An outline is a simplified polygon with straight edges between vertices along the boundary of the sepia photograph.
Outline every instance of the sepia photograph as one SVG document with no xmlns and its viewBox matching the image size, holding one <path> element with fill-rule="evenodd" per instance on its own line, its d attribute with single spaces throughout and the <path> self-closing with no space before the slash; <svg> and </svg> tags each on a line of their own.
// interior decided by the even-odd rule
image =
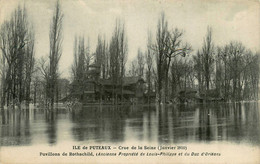
<svg viewBox="0 0 260 164">
<path fill-rule="evenodd" d="M 167 163 L 172 164 L 201 163 L 231 163 L 256 164 L 260 163 L 260 32 L 260 0 L 97 0 L 0 0 L 0 163 L 7 164 L 45 164 L 82 163 L 86 164 L 107 163 L 113 164 L 122 163 Z"/>
</svg>

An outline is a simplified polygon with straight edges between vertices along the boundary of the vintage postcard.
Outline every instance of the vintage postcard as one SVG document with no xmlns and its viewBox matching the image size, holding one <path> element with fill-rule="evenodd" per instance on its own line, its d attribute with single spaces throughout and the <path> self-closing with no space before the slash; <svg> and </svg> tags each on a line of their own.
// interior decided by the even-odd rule
<svg viewBox="0 0 260 164">
<path fill-rule="evenodd" d="M 260 107 L 259 103 L 260 57 L 260 5 L 259 0 L 116 0 L 0 0 L 0 164 L 26 164 L 30 163 L 63 164 L 79 163 L 85 164 L 108 163 L 112 164 L 123 163 L 155 163 L 184 164 L 188 163 L 205 164 L 235 163 L 248 164 L 260 164 Z"/>
</svg>

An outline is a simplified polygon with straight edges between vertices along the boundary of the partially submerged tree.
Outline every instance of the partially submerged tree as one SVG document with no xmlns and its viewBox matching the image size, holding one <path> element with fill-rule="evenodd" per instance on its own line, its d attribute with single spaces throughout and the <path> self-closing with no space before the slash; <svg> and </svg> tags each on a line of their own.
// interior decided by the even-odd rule
<svg viewBox="0 0 260 164">
<path fill-rule="evenodd" d="M 182 40 L 183 32 L 176 28 L 174 30 L 170 31 L 168 28 L 168 23 L 166 19 L 165 21 L 165 17 L 164 12 L 158 22 L 157 27 L 156 38 L 156 42 L 152 47 L 156 54 L 156 58 L 157 78 L 157 85 L 158 90 L 157 94 L 159 103 L 163 103 L 168 100 L 168 78 L 169 70 L 172 58 L 181 55 L 185 57 L 186 56 L 186 52 L 191 50 L 191 47 L 187 44 L 182 44 Z"/>
<path fill-rule="evenodd" d="M 90 63 L 91 58 L 89 52 L 89 48 L 90 47 L 86 46 L 84 37 L 83 36 L 81 37 L 75 37 L 74 44 L 74 61 L 72 67 L 72 71 L 73 75 L 72 80 L 72 88 L 71 93 L 78 96 L 75 97 L 83 101 L 83 96 L 85 88 L 85 82 L 88 78 L 88 70 Z"/>
<path fill-rule="evenodd" d="M 123 99 L 123 78 L 125 75 L 125 66 L 127 59 L 127 49 L 128 47 L 126 34 L 125 30 L 125 26 L 118 20 L 117 20 L 113 35 L 112 36 L 109 47 L 110 57 L 110 76 L 113 82 L 113 98 L 115 101 L 115 103 L 119 102 L 117 101 L 118 95 L 115 89 L 118 87 L 116 86 L 120 86 L 121 90 L 120 88 L 121 102 Z"/>
<path fill-rule="evenodd" d="M 199 93 L 201 93 L 204 87 L 203 88 L 204 84 L 204 73 L 203 60 L 202 55 L 199 50 L 198 50 L 196 55 L 194 57 L 193 55 L 194 67 L 194 75 L 198 82 L 198 89 Z"/>
<path fill-rule="evenodd" d="M 2 76 L 1 83 L 2 81 L 1 94 L 1 106 L 13 104 L 18 104 L 19 107 L 24 100 L 28 106 L 30 99 L 30 92 L 31 78 L 34 66 L 34 34 L 32 26 L 28 19 L 26 8 L 18 6 L 12 14 L 10 20 L 7 20 L 2 24 L 0 32 L 0 49 L 1 47 Z"/>
<path fill-rule="evenodd" d="M 49 36 L 50 40 L 50 44 L 49 63 L 49 68 L 50 66 L 49 73 L 49 78 L 47 86 L 47 94 L 50 100 L 49 101 L 51 108 L 53 108 L 55 95 L 55 89 L 57 84 L 58 74 L 58 66 L 60 58 L 62 54 L 62 29 L 63 15 L 61 10 L 61 6 L 59 1 L 57 1 L 55 7 L 50 28 L 50 32 Z"/>
<path fill-rule="evenodd" d="M 153 52 L 150 47 L 151 47 L 152 43 L 152 37 L 150 32 L 148 35 L 147 48 L 147 50 L 145 55 L 145 59 L 147 67 L 146 74 L 147 86 L 148 84 L 147 92 L 148 104 L 150 104 L 150 96 L 153 89 L 152 88 L 152 81 L 153 65 L 153 60 L 154 56 Z"/>
<path fill-rule="evenodd" d="M 212 30 L 209 26 L 208 28 L 206 38 L 204 39 L 204 43 L 202 49 L 202 56 L 203 60 L 204 74 L 205 84 L 206 90 L 207 92 L 210 88 L 210 84 L 211 76 L 213 70 L 214 58 L 214 45 L 212 39 Z"/>
</svg>

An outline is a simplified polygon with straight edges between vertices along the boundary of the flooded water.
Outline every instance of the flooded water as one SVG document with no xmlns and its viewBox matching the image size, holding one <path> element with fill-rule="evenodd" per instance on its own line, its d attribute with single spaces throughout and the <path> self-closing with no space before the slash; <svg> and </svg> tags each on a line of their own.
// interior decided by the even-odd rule
<svg viewBox="0 0 260 164">
<path fill-rule="evenodd" d="M 260 118 L 259 105 L 256 103 L 239 103 L 235 104 L 226 104 L 194 105 L 170 106 L 159 109 L 158 107 L 130 106 L 121 108 L 109 107 L 86 107 L 79 109 L 69 109 L 61 108 L 49 113 L 43 109 L 15 110 L 2 110 L 0 114 L 0 145 L 5 146 L 27 146 L 41 144 L 55 145 L 61 143 L 68 142 L 89 143 L 93 142 L 98 143 L 123 143 L 135 141 L 141 142 L 162 143 L 198 143 L 227 142 L 238 144 L 260 145 Z"/>
</svg>

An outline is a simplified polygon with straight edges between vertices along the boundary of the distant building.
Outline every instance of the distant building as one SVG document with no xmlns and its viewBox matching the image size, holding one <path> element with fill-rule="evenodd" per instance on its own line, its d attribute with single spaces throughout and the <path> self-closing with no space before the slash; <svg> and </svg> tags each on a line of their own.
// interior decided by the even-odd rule
<svg viewBox="0 0 260 164">
<path fill-rule="evenodd" d="M 78 83 L 75 81 L 71 84 L 72 88 L 73 88 L 70 95 L 71 99 L 76 98 L 84 103 L 105 102 L 113 102 L 117 100 L 119 102 L 143 102 L 144 93 L 145 89 L 144 84 L 145 83 L 144 79 L 135 76 L 133 77 L 123 77 L 122 82 L 119 78 L 116 84 L 112 78 L 106 79 L 100 78 L 100 68 L 97 64 L 93 64 L 88 66 L 87 77 L 85 81 L 84 79 L 84 84 Z"/>
<path fill-rule="evenodd" d="M 224 101 L 224 99 L 218 96 L 218 95 L 215 90 L 209 90 L 206 95 L 206 93 L 200 93 L 196 90 L 191 88 L 187 88 L 179 91 L 179 96 L 178 96 L 180 104 L 181 103 L 200 103 L 211 102 L 215 102 Z"/>
<path fill-rule="evenodd" d="M 199 92 L 197 90 L 190 88 L 185 88 L 187 89 L 180 90 L 179 93 L 179 102 L 182 103 L 202 103 L 203 101 L 203 99 L 199 96 Z"/>
<path fill-rule="evenodd" d="M 113 101 L 113 97 L 114 98 L 120 101 L 136 101 L 140 100 L 142 101 L 144 94 L 144 81 L 142 78 L 136 77 L 124 77 L 122 81 L 123 81 L 123 84 L 115 84 L 112 79 L 101 79 L 95 80 L 93 79 L 86 81 L 86 87 L 84 91 L 84 102 L 91 102 L 98 101 L 98 100 L 107 102 L 112 101 Z M 123 98 L 122 100 L 120 99 Z"/>
</svg>

